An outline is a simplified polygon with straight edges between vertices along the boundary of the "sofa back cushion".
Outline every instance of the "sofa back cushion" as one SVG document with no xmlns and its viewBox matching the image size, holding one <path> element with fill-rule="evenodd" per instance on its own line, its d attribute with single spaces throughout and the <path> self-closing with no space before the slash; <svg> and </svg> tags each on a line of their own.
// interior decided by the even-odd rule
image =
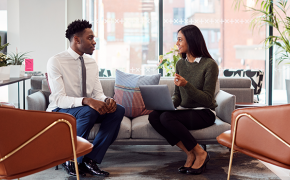
<svg viewBox="0 0 290 180">
<path fill-rule="evenodd" d="M 130 118 L 134 118 L 138 116 L 149 114 L 152 111 L 146 110 L 141 94 L 139 87 L 141 85 L 158 85 L 160 80 L 161 74 L 151 75 L 144 75 L 144 76 L 133 74 L 125 73 L 121 71 L 117 70 L 116 71 L 115 92 L 114 98 L 116 102 L 117 103 L 122 105 L 125 109 L 125 116 L 129 117 Z"/>
<path fill-rule="evenodd" d="M 115 78 L 104 78 L 100 77 L 100 81 L 105 95 L 109 97 L 114 97 L 115 94 L 114 90 L 115 82 Z M 170 94 L 173 95 L 175 86 L 173 82 L 173 77 L 163 77 L 159 80 L 159 84 L 167 84 L 169 89 Z M 219 77 L 218 81 L 217 82 L 215 92 L 215 97 L 218 92 L 219 92 L 220 88 L 220 84 L 221 82 L 223 86 L 227 86 L 226 82 L 225 82 L 227 78 L 223 77 Z M 47 92 L 49 92 L 49 89 L 48 84 L 46 79 L 44 78 L 42 81 L 42 91 Z M 251 81 L 247 78 L 245 78 L 246 82 L 247 82 L 245 86 L 250 87 L 251 83 L 250 85 Z M 219 81 L 223 80 L 222 81 L 222 82 Z M 238 82 L 237 86 L 239 84 Z"/>
</svg>

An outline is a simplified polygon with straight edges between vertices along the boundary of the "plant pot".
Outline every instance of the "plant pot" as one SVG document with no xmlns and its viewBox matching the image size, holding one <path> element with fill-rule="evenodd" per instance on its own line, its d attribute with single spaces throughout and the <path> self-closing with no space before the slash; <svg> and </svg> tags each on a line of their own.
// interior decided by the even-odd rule
<svg viewBox="0 0 290 180">
<path fill-rule="evenodd" d="M 25 69 L 25 65 L 10 65 L 11 69 L 10 70 L 10 77 L 23 77 L 24 75 Z"/>
<path fill-rule="evenodd" d="M 1 67 L 0 68 L 0 81 L 7 80 L 11 79 L 10 78 L 10 66 L 3 66 Z"/>
</svg>

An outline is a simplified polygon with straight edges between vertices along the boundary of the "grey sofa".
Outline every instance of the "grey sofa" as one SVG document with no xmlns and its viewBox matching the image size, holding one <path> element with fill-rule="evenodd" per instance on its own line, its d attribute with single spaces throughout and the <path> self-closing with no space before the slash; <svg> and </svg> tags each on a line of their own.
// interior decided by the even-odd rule
<svg viewBox="0 0 290 180">
<path fill-rule="evenodd" d="M 164 138 L 155 131 L 149 123 L 148 119 L 148 115 L 145 115 L 130 119 L 124 116 L 117 139 L 113 144 L 122 145 L 166 145 L 167 143 Z M 235 108 L 236 98 L 235 96 L 217 88 L 217 93 L 215 98 L 217 102 L 218 106 L 215 110 L 216 110 L 217 117 L 214 125 L 203 129 L 190 131 L 200 144 L 204 145 L 209 144 L 217 144 L 216 137 L 223 132 L 231 129 L 231 113 Z M 31 77 L 31 88 L 29 91 L 30 95 L 27 96 L 28 110 L 36 110 L 45 111 L 48 104 L 49 89 L 45 77 Z M 251 83 L 250 79 L 244 78 L 234 79 L 235 82 L 231 82 L 231 79 L 220 77 L 217 86 L 220 84 L 235 92 L 239 95 L 241 94 L 249 99 L 251 99 L 247 93 L 243 93 L 243 88 L 239 88 L 241 91 L 232 89 L 235 89 L 228 84 L 239 85 L 244 84 Z M 105 95 L 109 97 L 113 97 L 114 93 L 115 78 L 102 78 L 100 79 Z M 172 94 L 174 89 L 173 78 L 161 78 L 160 84 L 167 84 Z M 98 131 L 100 124 L 95 124 L 89 135 L 89 141 L 92 141 Z M 244 88 L 246 90 L 250 91 L 250 84 L 249 84 L 249 88 Z"/>
<path fill-rule="evenodd" d="M 254 101 L 254 88 L 251 87 L 252 82 L 250 78 L 246 77 L 219 77 L 220 87 L 220 89 L 236 96 L 236 103 L 253 103 Z"/>
</svg>

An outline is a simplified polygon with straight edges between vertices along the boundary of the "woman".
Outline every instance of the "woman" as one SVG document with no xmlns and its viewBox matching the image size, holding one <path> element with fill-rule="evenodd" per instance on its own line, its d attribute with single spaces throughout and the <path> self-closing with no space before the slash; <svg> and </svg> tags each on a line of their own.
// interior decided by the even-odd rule
<svg viewBox="0 0 290 180">
<path fill-rule="evenodd" d="M 218 67 L 216 63 L 212 58 L 207 49 L 204 39 L 200 30 L 194 25 L 188 25 L 178 30 L 177 42 L 176 44 L 182 57 L 176 64 L 176 73 L 174 78 L 175 90 L 172 100 L 175 107 L 181 106 L 190 110 L 170 111 L 154 111 L 149 114 L 149 121 L 153 128 L 167 140 L 169 144 L 178 146 L 181 149 L 188 155 L 184 166 L 178 168 L 179 173 L 196 174 L 201 174 L 205 169 L 207 163 L 210 159 L 209 153 L 203 150 L 190 133 L 189 130 L 195 130 L 208 127 L 214 124 L 216 118 L 214 110 L 217 106 L 214 96 L 215 88 L 218 75 Z"/>
</svg>

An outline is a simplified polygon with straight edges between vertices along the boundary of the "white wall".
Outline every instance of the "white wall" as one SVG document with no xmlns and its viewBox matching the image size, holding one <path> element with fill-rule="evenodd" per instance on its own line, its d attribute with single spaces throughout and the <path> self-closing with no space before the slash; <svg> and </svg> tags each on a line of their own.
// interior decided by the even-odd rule
<svg viewBox="0 0 290 180">
<path fill-rule="evenodd" d="M 75 19 L 82 19 L 82 0 L 9 0 L 7 3 L 7 17 L 8 21 L 7 36 L 7 42 L 11 43 L 8 47 L 8 52 L 15 52 L 17 46 L 19 52 L 33 51 L 29 55 L 34 61 L 34 71 L 40 71 L 44 73 L 46 72 L 46 66 L 48 59 L 54 55 L 67 49 L 68 45 L 65 36 L 65 31 L 68 24 Z M 9 103 L 17 103 L 17 85 L 9 85 Z M 26 89 L 30 89 L 30 81 L 26 81 Z"/>
<path fill-rule="evenodd" d="M 67 25 L 74 21 L 74 20 L 78 19 L 82 19 L 82 12 L 83 14 L 82 7 L 82 0 L 67 0 Z M 69 47 L 69 42 L 67 39 L 67 47 Z"/>
</svg>

